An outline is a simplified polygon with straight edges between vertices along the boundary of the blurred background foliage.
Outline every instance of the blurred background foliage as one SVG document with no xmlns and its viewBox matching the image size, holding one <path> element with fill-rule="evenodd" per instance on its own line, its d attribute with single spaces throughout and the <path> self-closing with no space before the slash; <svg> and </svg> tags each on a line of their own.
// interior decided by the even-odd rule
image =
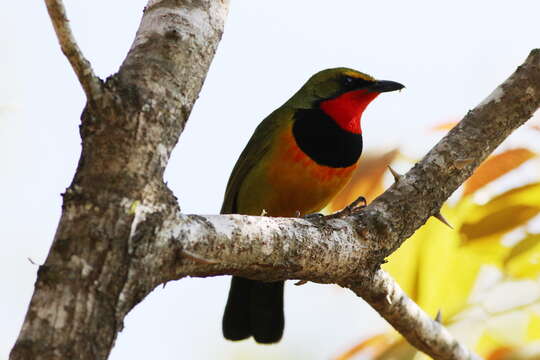
<svg viewBox="0 0 540 360">
<path fill-rule="evenodd" d="M 398 249 L 383 266 L 397 281 L 406 293 L 434 318 L 439 314 L 441 321 L 458 338 L 484 358 L 489 360 L 540 359 L 540 233 L 538 229 L 540 208 L 540 174 L 536 172 L 537 181 L 522 183 L 519 169 L 527 162 L 538 169 L 540 162 L 537 152 L 524 147 L 504 149 L 488 158 L 450 199 L 442 208 L 442 213 L 453 227 L 453 230 L 432 218 Z M 381 155 L 369 154 L 362 157 L 358 172 L 350 183 L 324 211 L 331 212 L 338 210 L 363 193 L 370 202 L 392 182 L 387 172 L 388 166 L 410 167 L 413 161 L 396 149 Z M 416 351 L 396 331 L 390 330 L 364 339 L 338 356 L 337 360 L 364 359 L 419 359 L 428 357 Z M 452 122 L 435 126 L 432 131 L 446 131 L 456 124 Z M 529 125 L 527 131 L 539 134 L 539 125 Z"/>
</svg>

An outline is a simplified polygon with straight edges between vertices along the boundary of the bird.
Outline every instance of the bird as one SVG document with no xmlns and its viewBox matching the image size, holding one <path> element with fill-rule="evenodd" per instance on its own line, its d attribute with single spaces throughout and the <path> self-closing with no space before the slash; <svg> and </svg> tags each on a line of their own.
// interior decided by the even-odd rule
<svg viewBox="0 0 540 360">
<path fill-rule="evenodd" d="M 221 214 L 265 215 L 275 217 L 298 217 L 319 212 L 347 184 L 356 168 L 363 146 L 361 123 L 362 115 L 368 104 L 381 93 L 401 90 L 405 86 L 397 82 L 376 79 L 369 75 L 349 68 L 340 67 L 323 70 L 315 74 L 288 100 L 263 120 L 256 129 L 235 164 L 226 187 Z M 243 340 L 252 336 L 256 342 L 266 344 L 279 342 L 283 334 L 285 321 L 284 314 L 284 281 L 264 282 L 233 275 L 222 321 L 222 330 L 225 338 L 234 341 Z"/>
</svg>

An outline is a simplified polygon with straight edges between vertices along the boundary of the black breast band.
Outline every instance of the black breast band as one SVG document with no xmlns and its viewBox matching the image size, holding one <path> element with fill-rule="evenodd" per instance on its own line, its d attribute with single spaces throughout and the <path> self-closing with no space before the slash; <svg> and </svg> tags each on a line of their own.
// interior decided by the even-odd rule
<svg viewBox="0 0 540 360">
<path fill-rule="evenodd" d="M 320 165 L 336 168 L 343 168 L 348 167 L 356 163 L 362 152 L 362 135 L 349 132 L 343 129 L 330 117 L 320 109 L 299 109 L 295 114 L 293 129 L 293 135 L 300 149 L 314 161 Z"/>
</svg>

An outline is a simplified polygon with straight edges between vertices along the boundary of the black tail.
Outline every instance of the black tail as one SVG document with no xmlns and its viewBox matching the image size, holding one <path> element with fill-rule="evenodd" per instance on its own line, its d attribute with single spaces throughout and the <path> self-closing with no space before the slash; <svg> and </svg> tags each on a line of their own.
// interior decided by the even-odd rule
<svg viewBox="0 0 540 360">
<path fill-rule="evenodd" d="M 282 336 L 284 328 L 283 297 L 284 282 L 261 282 L 239 277 L 233 277 L 231 283 L 228 299 L 224 314 L 222 326 L 224 337 L 230 340 L 242 340 L 252 336 L 258 343 L 274 343 L 279 341 Z"/>
</svg>

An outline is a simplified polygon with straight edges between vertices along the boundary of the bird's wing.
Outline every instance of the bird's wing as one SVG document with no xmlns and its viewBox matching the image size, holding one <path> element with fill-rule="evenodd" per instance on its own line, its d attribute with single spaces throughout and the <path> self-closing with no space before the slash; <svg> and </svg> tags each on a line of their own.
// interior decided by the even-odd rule
<svg viewBox="0 0 540 360">
<path fill-rule="evenodd" d="M 279 127 L 287 123 L 287 121 L 292 121 L 294 111 L 289 108 L 282 107 L 272 113 L 259 124 L 237 161 L 230 176 L 226 189 L 224 199 L 221 210 L 222 214 L 238 213 L 236 202 L 239 190 L 244 180 L 249 173 L 266 155 L 276 139 L 276 133 Z"/>
</svg>

